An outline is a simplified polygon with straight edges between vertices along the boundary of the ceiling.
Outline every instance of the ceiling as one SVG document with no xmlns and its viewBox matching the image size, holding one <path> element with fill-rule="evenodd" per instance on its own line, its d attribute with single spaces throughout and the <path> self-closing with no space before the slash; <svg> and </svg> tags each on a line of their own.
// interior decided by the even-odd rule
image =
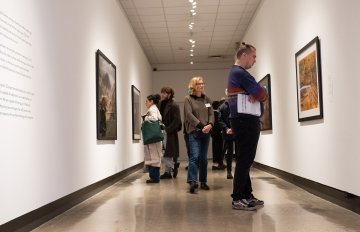
<svg viewBox="0 0 360 232">
<path fill-rule="evenodd" d="M 246 30 L 262 0 L 119 0 L 144 51 L 150 63 L 154 68 L 175 65 L 185 65 L 189 67 L 204 64 L 211 66 L 216 63 L 226 63 L 233 62 L 234 52 L 237 43 L 241 42 Z M 192 43 L 188 40 L 196 40 Z M 196 47 L 191 47 L 193 43 Z M 195 11 L 196 15 L 192 15 Z M 192 22 L 192 30 L 190 27 Z"/>
</svg>

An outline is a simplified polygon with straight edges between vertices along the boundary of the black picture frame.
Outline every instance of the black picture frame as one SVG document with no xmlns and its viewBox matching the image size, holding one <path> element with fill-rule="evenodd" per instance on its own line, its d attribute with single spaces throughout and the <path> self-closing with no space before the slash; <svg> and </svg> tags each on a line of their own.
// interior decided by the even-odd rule
<svg viewBox="0 0 360 232">
<path fill-rule="evenodd" d="M 262 103 L 264 108 L 264 111 L 262 116 L 260 117 L 261 131 L 272 130 L 272 110 L 271 91 L 271 78 L 270 74 L 267 74 L 266 76 L 261 79 L 258 83 L 267 90 L 268 94 L 268 96 L 266 100 Z"/>
<path fill-rule="evenodd" d="M 116 84 L 116 67 L 99 49 L 96 52 L 96 104 L 97 134 L 97 140 L 117 140 L 117 117 Z"/>
<path fill-rule="evenodd" d="M 131 85 L 131 89 L 132 109 L 132 139 L 135 140 L 140 140 L 141 138 L 141 94 L 139 89 L 138 89 L 133 85 Z"/>
<path fill-rule="evenodd" d="M 312 40 L 295 54 L 296 70 L 297 98 L 298 120 L 299 122 L 318 119 L 322 119 L 323 117 L 322 85 L 321 63 L 321 59 L 320 42 L 319 37 L 316 37 Z"/>
</svg>

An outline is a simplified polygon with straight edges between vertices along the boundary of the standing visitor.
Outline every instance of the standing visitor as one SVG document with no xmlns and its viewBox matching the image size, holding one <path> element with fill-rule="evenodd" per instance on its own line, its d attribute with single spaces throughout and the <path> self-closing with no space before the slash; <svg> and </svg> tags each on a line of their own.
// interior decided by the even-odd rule
<svg viewBox="0 0 360 232">
<path fill-rule="evenodd" d="M 235 140 L 238 147 L 236 155 L 236 164 L 233 183 L 232 204 L 232 209 L 243 210 L 256 210 L 257 206 L 265 204 L 264 202 L 254 197 L 250 176 L 250 168 L 255 158 L 257 146 L 260 134 L 260 123 L 259 116 L 245 113 L 240 113 L 238 107 L 238 95 L 243 94 L 248 95 L 250 103 L 262 102 L 266 100 L 267 96 L 266 90 L 257 83 L 255 79 L 247 70 L 251 68 L 256 61 L 256 48 L 251 45 L 243 43 L 237 51 L 235 63 L 230 70 L 228 78 L 228 101 L 230 109 L 230 117 L 232 130 Z"/>
<path fill-rule="evenodd" d="M 149 178 L 145 183 L 160 183 L 160 168 L 161 164 L 162 146 L 162 141 L 159 142 L 152 143 L 150 144 L 144 145 L 144 160 L 145 164 L 148 168 L 150 180 Z M 143 115 L 143 121 L 161 121 L 162 119 L 161 115 L 156 105 L 160 101 L 160 97 L 159 93 L 154 95 L 149 95 L 146 99 L 145 104 L 148 109 L 145 115 Z"/>
<path fill-rule="evenodd" d="M 207 164 L 208 166 L 207 158 L 208 148 L 210 137 L 210 131 L 213 126 L 213 116 L 211 106 L 212 103 L 210 98 L 205 95 L 204 88 L 205 84 L 202 77 L 193 77 L 190 81 L 188 86 L 189 90 L 189 95 L 185 97 L 184 106 L 184 119 L 185 129 L 188 134 L 188 138 L 190 154 L 189 161 L 187 181 L 190 186 L 190 193 L 194 193 L 199 186 L 197 182 L 199 178 L 200 184 L 200 188 L 204 190 L 208 190 L 210 189 L 206 182 L 207 182 Z"/>
<path fill-rule="evenodd" d="M 233 179 L 232 172 L 232 163 L 234 147 L 234 139 L 233 135 L 229 118 L 230 114 L 229 104 L 226 100 L 219 108 L 220 115 L 219 120 L 219 124 L 221 125 L 222 129 L 222 134 L 224 142 L 223 152 L 223 156 L 225 155 L 226 159 L 227 179 Z"/>
<path fill-rule="evenodd" d="M 164 132 L 165 136 L 164 143 L 164 154 L 162 160 L 164 167 L 165 173 L 159 177 L 162 179 L 172 179 L 172 177 L 176 178 L 178 173 L 178 169 L 180 164 L 178 161 L 179 153 L 179 146 L 178 131 L 180 131 L 182 126 L 180 111 L 178 104 L 174 102 L 174 90 L 169 87 L 163 87 L 161 90 L 161 100 L 159 106 L 165 128 Z M 171 173 L 173 170 L 173 175 Z"/>
</svg>

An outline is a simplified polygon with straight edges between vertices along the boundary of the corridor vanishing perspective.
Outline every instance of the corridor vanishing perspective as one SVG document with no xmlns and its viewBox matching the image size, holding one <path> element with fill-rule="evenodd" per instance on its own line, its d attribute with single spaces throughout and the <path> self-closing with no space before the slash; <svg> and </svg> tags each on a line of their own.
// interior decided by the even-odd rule
<svg viewBox="0 0 360 232">
<path fill-rule="evenodd" d="M 258 169 L 251 169 L 252 180 L 255 196 L 265 201 L 265 206 L 254 211 L 248 211 L 232 210 L 231 203 L 232 180 L 226 179 L 226 171 L 218 171 L 208 170 L 208 179 L 209 191 L 199 190 L 194 194 L 190 194 L 188 184 L 186 184 L 186 171 L 183 167 L 187 164 L 182 162 L 177 179 L 162 180 L 159 184 L 146 184 L 147 174 L 140 171 L 132 174 L 101 192 L 37 228 L 33 232 L 61 232 L 65 231 L 80 232 L 129 232 L 133 231 L 160 232 L 177 231 L 206 232 L 235 231 L 248 232 L 297 232 L 304 231 L 329 232 L 360 231 L 360 215 L 317 197 L 292 184 Z"/>
</svg>

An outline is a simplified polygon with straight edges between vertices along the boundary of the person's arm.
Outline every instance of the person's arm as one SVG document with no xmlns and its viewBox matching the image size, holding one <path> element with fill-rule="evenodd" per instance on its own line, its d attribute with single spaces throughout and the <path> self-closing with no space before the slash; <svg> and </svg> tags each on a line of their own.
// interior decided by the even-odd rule
<svg viewBox="0 0 360 232">
<path fill-rule="evenodd" d="M 268 95 L 268 94 L 265 88 L 259 85 L 255 80 L 249 73 L 243 80 L 242 78 L 242 83 L 243 87 L 250 96 L 249 99 L 251 101 L 258 100 L 256 101 L 262 102 L 266 100 Z"/>
<path fill-rule="evenodd" d="M 170 133 L 177 133 L 179 129 L 180 127 L 181 129 L 181 119 L 179 106 L 176 104 L 174 102 L 170 110 L 171 121 L 170 124 L 166 125 L 165 131 L 169 134 Z"/>
<path fill-rule="evenodd" d="M 151 121 L 158 121 L 159 119 L 157 115 L 157 111 L 156 111 L 157 109 L 155 105 L 152 105 L 148 110 L 145 116 L 144 120 Z"/>
<path fill-rule="evenodd" d="M 224 117 L 225 113 L 224 115 L 224 110 L 221 106 L 219 109 L 219 114 L 218 121 L 221 128 L 225 130 L 227 128 L 228 128 L 225 120 L 226 120 Z"/>
<path fill-rule="evenodd" d="M 184 120 L 188 123 L 194 127 L 196 127 L 200 129 L 202 129 L 203 125 L 202 124 L 199 119 L 198 120 L 194 114 L 193 115 L 193 110 L 190 97 L 189 96 L 185 98 L 184 105 Z M 200 126 L 202 125 L 202 127 Z"/>
<path fill-rule="evenodd" d="M 212 108 L 210 107 L 207 107 L 207 111 L 208 119 L 207 125 L 203 125 L 205 126 L 202 128 L 202 130 L 204 133 L 209 133 L 210 131 L 213 127 L 214 123 L 214 114 Z M 212 104 L 212 103 L 211 99 L 206 96 L 205 97 L 207 104 L 210 104 L 211 107 Z"/>
</svg>

